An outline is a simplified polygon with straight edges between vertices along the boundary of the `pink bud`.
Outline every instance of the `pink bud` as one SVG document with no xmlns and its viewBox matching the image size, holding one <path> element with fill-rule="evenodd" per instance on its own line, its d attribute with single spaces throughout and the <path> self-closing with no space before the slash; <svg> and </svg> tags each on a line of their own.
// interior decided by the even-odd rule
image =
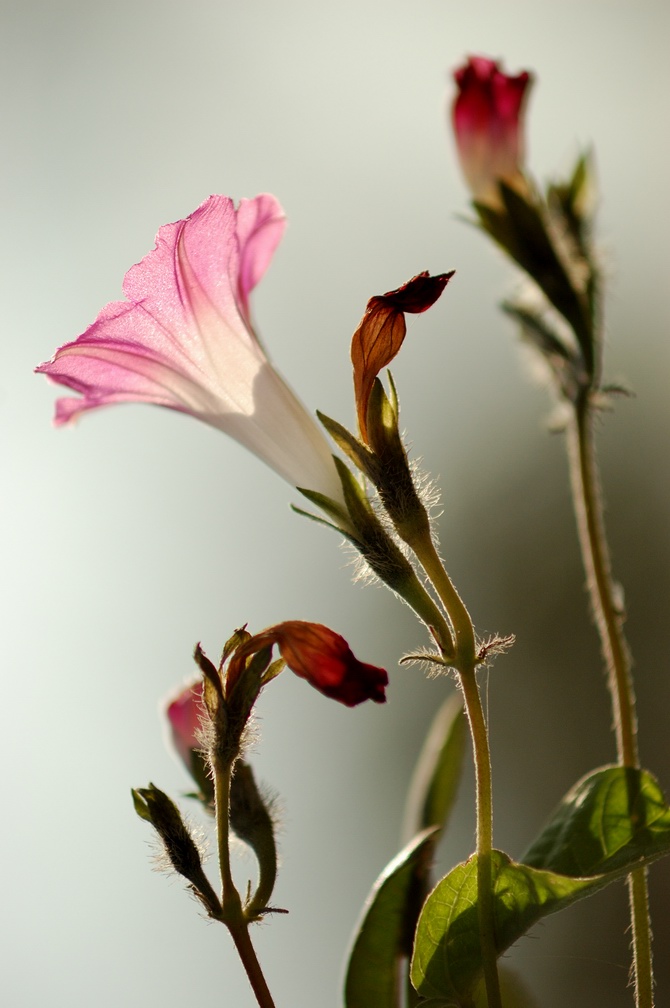
<svg viewBox="0 0 670 1008">
<path fill-rule="evenodd" d="M 475 201 L 495 207 L 501 206 L 498 185 L 500 181 L 522 192 L 528 188 L 523 172 L 524 151 L 523 124 L 524 106 L 527 89 L 532 82 L 531 75 L 525 71 L 513 78 L 500 70 L 497 62 L 484 57 L 469 57 L 467 64 L 455 71 L 454 78 L 459 89 L 452 110 L 454 131 L 461 168 Z"/>
<path fill-rule="evenodd" d="M 200 728 L 202 709 L 202 681 L 195 681 L 179 692 L 168 704 L 166 711 L 172 734 L 172 740 L 176 750 L 190 773 L 192 766 L 191 752 L 198 749 L 202 748 L 197 736 Z"/>
</svg>

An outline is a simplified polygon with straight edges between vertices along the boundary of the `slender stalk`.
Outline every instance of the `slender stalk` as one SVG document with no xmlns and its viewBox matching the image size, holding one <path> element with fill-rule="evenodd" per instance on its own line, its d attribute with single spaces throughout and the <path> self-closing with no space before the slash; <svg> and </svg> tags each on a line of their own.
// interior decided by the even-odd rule
<svg viewBox="0 0 670 1008">
<path fill-rule="evenodd" d="M 244 966 L 260 1008 L 275 1008 L 275 1004 L 265 979 L 248 932 L 248 927 L 246 923 L 238 923 L 233 925 L 229 924 L 228 927 L 241 960 Z"/>
<path fill-rule="evenodd" d="M 245 917 L 240 896 L 232 877 L 230 862 L 230 791 L 233 768 L 232 763 L 213 759 L 214 775 L 217 841 L 222 889 L 221 895 L 222 921 L 229 930 L 260 1008 L 276 1008 L 248 933 L 248 923 Z"/>
<path fill-rule="evenodd" d="M 639 767 L 635 697 L 631 671 L 631 657 L 623 629 L 625 615 L 617 601 L 605 530 L 602 498 L 595 449 L 592 408 L 586 396 L 576 404 L 568 432 L 568 452 L 572 490 L 579 539 L 587 580 L 587 586 L 606 665 L 609 691 L 611 695 L 618 761 L 622 766 Z M 636 1008 L 653 1008 L 653 971 L 647 873 L 645 869 L 637 869 L 629 875 L 628 882 L 633 939 L 633 961 Z"/>
<path fill-rule="evenodd" d="M 498 1008 L 502 1006 L 495 945 L 492 874 L 493 827 L 492 776 L 488 733 L 475 674 L 477 659 L 473 624 L 466 607 L 457 592 L 439 557 L 434 543 L 429 533 L 409 543 L 425 571 L 447 612 L 454 630 L 456 649 L 454 663 L 462 690 L 473 743 L 476 783 L 476 804 L 477 904 L 482 960 L 488 1008 Z"/>
<path fill-rule="evenodd" d="M 214 760 L 214 775 L 217 842 L 220 875 L 222 888 L 221 901 L 223 911 L 224 923 L 228 923 L 228 918 L 243 920 L 241 899 L 233 881 L 230 863 L 230 828 L 229 821 L 230 799 L 230 791 L 232 776 L 232 763 Z"/>
<path fill-rule="evenodd" d="M 456 653 L 455 667 L 473 668 L 476 661 L 474 628 L 468 612 L 441 561 L 429 532 L 428 534 L 412 541 L 408 536 L 406 541 L 414 552 L 425 571 L 446 611 L 454 629 Z"/>
<path fill-rule="evenodd" d="M 497 967 L 494 927 L 494 907 L 492 877 L 493 818 L 492 799 L 492 779 L 487 727 L 484 719 L 479 692 L 473 668 L 467 672 L 458 672 L 472 737 L 476 773 L 477 809 L 477 834 L 476 838 L 477 860 L 477 893 L 479 928 L 485 983 L 489 1008 L 501 1008 L 501 995 Z"/>
</svg>

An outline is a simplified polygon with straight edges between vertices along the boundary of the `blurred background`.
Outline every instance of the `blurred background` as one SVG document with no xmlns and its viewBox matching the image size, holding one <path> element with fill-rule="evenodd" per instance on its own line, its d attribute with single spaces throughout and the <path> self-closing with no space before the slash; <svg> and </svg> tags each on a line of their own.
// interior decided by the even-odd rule
<svg viewBox="0 0 670 1008">
<path fill-rule="evenodd" d="M 349 341 L 370 296 L 397 286 L 421 269 L 458 271 L 438 306 L 415 320 L 394 371 L 412 450 L 442 487 L 441 537 L 447 564 L 481 632 L 516 632 L 518 644 L 492 667 L 486 686 L 492 728 L 497 846 L 519 856 L 562 794 L 583 774 L 615 756 L 598 643 L 587 612 L 567 484 L 563 441 L 547 432 L 550 398 L 533 381 L 513 328 L 495 306 L 517 281 L 511 268 L 463 218 L 468 205 L 445 120 L 450 71 L 470 52 L 504 58 L 509 72 L 532 67 L 538 77 L 529 108 L 529 158 L 541 181 L 566 171 L 584 146 L 594 146 L 601 188 L 599 231 L 608 276 L 606 376 L 627 381 L 637 393 L 603 418 L 600 446 L 616 575 L 625 587 L 637 680 L 643 763 L 670 788 L 667 734 L 670 583 L 667 228 L 669 139 L 667 125 L 669 9 L 664 0 L 564 0 L 561 4 L 378 0 L 300 1 L 5 2 L 2 6 L 3 129 L 1 410 L 3 501 L 3 827 L 2 1000 L 10 1008 L 210 1004 L 252 1006 L 253 998 L 224 928 L 206 925 L 179 882 L 153 874 L 149 830 L 132 812 L 129 789 L 151 781 L 176 796 L 190 783 L 165 744 L 158 702 L 192 673 L 191 651 L 197 639 L 214 656 L 232 629 L 247 621 L 253 631 L 288 618 L 320 620 L 345 635 L 361 659 L 390 668 L 389 703 L 347 711 L 287 673 L 263 695 L 253 764 L 283 808 L 282 860 L 276 903 L 291 912 L 255 930 L 259 953 L 278 1006 L 341 1005 L 342 962 L 360 908 L 375 877 L 397 852 L 405 789 L 432 712 L 454 686 L 396 661 L 425 640 L 410 613 L 381 588 L 352 585 L 351 559 L 330 533 L 292 514 L 293 491 L 225 436 L 174 413 L 136 405 L 102 411 L 68 431 L 50 427 L 56 390 L 31 369 L 84 329 L 107 301 L 118 299 L 125 270 L 149 251 L 159 225 L 185 216 L 213 191 L 237 198 L 271 190 L 287 209 L 289 230 L 253 302 L 258 327 L 278 366 L 310 408 L 353 423 Z M 626 892 L 622 883 L 535 928 L 508 956 L 544 1008 L 630 1006 Z M 659 1005 L 670 1003 L 670 864 L 651 869 Z M 468 769 L 440 862 L 444 870 L 471 853 L 474 829 L 472 775 Z M 247 856 L 238 878 L 254 870 Z"/>
</svg>

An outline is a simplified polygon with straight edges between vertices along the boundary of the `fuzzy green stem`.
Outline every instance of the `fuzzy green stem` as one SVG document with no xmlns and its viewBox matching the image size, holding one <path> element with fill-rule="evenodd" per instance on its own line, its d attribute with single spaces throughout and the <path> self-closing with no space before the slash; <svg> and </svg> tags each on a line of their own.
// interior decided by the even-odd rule
<svg viewBox="0 0 670 1008">
<path fill-rule="evenodd" d="M 494 906 L 492 882 L 493 818 L 492 791 L 492 776 L 488 732 L 483 712 L 475 673 L 477 662 L 474 628 L 469 614 L 441 561 L 431 535 L 427 533 L 408 542 L 424 569 L 448 615 L 454 630 L 456 649 L 454 663 L 462 691 L 473 744 L 476 784 L 476 804 L 477 902 L 482 961 L 488 1008 L 502 1008 L 501 996 L 497 966 L 494 926 Z"/>
<path fill-rule="evenodd" d="M 501 1008 L 501 997 L 497 967 L 494 927 L 494 907 L 492 877 L 493 818 L 492 797 L 492 778 L 487 728 L 484 717 L 474 667 L 465 672 L 459 672 L 459 678 L 472 737 L 475 765 L 477 800 L 476 804 L 477 824 L 476 844 L 477 856 L 477 893 L 479 926 L 484 976 L 489 1008 Z"/>
<path fill-rule="evenodd" d="M 617 600 L 605 530 L 603 507 L 595 448 L 592 407 L 586 394 L 576 405 L 568 430 L 568 451 L 573 499 L 580 545 L 587 581 L 587 587 L 606 665 L 609 691 L 611 695 L 618 761 L 622 766 L 639 767 L 635 697 L 631 671 L 631 657 L 623 630 L 625 615 Z M 653 1008 L 653 972 L 647 874 L 645 869 L 638 869 L 629 876 L 628 885 L 633 937 L 633 958 L 635 995 L 637 1008 Z"/>
<path fill-rule="evenodd" d="M 230 826 L 229 822 L 230 806 L 230 792 L 233 766 L 231 762 L 221 762 L 214 760 L 214 775 L 217 843 L 220 875 L 222 888 L 221 899 L 224 923 L 228 924 L 229 920 L 234 923 L 237 919 L 243 921 L 241 900 L 233 880 L 230 863 Z"/>
<path fill-rule="evenodd" d="M 233 881 L 230 863 L 230 794 L 233 766 L 232 761 L 222 761 L 213 759 L 218 856 L 222 891 L 221 895 L 222 921 L 228 928 L 246 972 L 260 1008 L 275 1008 L 274 1002 L 266 982 L 248 932 L 248 923 L 245 918 L 240 895 Z"/>
<path fill-rule="evenodd" d="M 410 540 L 409 536 L 406 541 L 414 552 L 425 571 L 446 611 L 453 627 L 455 638 L 455 654 L 454 667 L 461 669 L 475 668 L 476 660 L 475 637 L 471 618 L 443 565 L 431 536 L 429 532 L 425 536 Z"/>
</svg>

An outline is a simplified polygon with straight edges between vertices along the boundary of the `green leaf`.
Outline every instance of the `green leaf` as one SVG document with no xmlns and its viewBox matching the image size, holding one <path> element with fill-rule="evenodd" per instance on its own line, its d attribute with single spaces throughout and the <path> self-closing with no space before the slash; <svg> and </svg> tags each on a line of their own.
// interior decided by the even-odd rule
<svg viewBox="0 0 670 1008">
<path fill-rule="evenodd" d="M 432 855 L 437 829 L 430 829 L 423 832 L 404 848 L 388 866 L 375 883 L 364 909 L 362 919 L 357 929 L 349 960 L 345 982 L 345 1008 L 398 1008 L 400 997 L 400 976 L 397 960 L 408 955 L 412 936 L 420 908 L 413 903 L 417 876 L 427 871 Z"/>
<path fill-rule="evenodd" d="M 430 728 L 416 767 L 408 793 L 403 836 L 408 839 L 424 829 L 433 826 L 444 827 L 456 797 L 467 739 L 467 727 L 461 695 L 455 692 L 441 706 Z"/>
<path fill-rule="evenodd" d="M 670 852 L 670 809 L 655 778 L 646 771 L 609 765 L 587 775 L 564 797 L 540 835 L 521 859 L 524 864 L 572 876 L 589 876 L 634 867 L 638 860 L 648 863 Z"/>
<path fill-rule="evenodd" d="M 462 1000 L 470 998 L 482 974 L 477 899 L 477 858 L 474 854 L 468 861 L 457 866 L 437 885 L 424 905 L 417 927 L 411 970 L 412 983 L 422 997 Z M 492 876 L 494 892 L 494 916 L 497 954 L 504 952 L 537 921 L 604 887 L 611 880 L 610 876 L 576 879 L 514 863 L 506 854 L 494 850 L 492 856 Z"/>
<path fill-rule="evenodd" d="M 670 810 L 654 777 L 645 771 L 613 766 L 600 769 L 580 781 L 564 799 L 520 865 L 498 850 L 493 852 L 492 869 L 496 950 L 499 956 L 538 920 L 590 895 L 636 868 L 649 864 L 670 851 Z M 482 972 L 477 905 L 477 860 L 476 855 L 455 868 L 441 881 L 426 901 L 418 923 L 411 972 L 412 983 L 423 997 L 469 997 Z"/>
</svg>

